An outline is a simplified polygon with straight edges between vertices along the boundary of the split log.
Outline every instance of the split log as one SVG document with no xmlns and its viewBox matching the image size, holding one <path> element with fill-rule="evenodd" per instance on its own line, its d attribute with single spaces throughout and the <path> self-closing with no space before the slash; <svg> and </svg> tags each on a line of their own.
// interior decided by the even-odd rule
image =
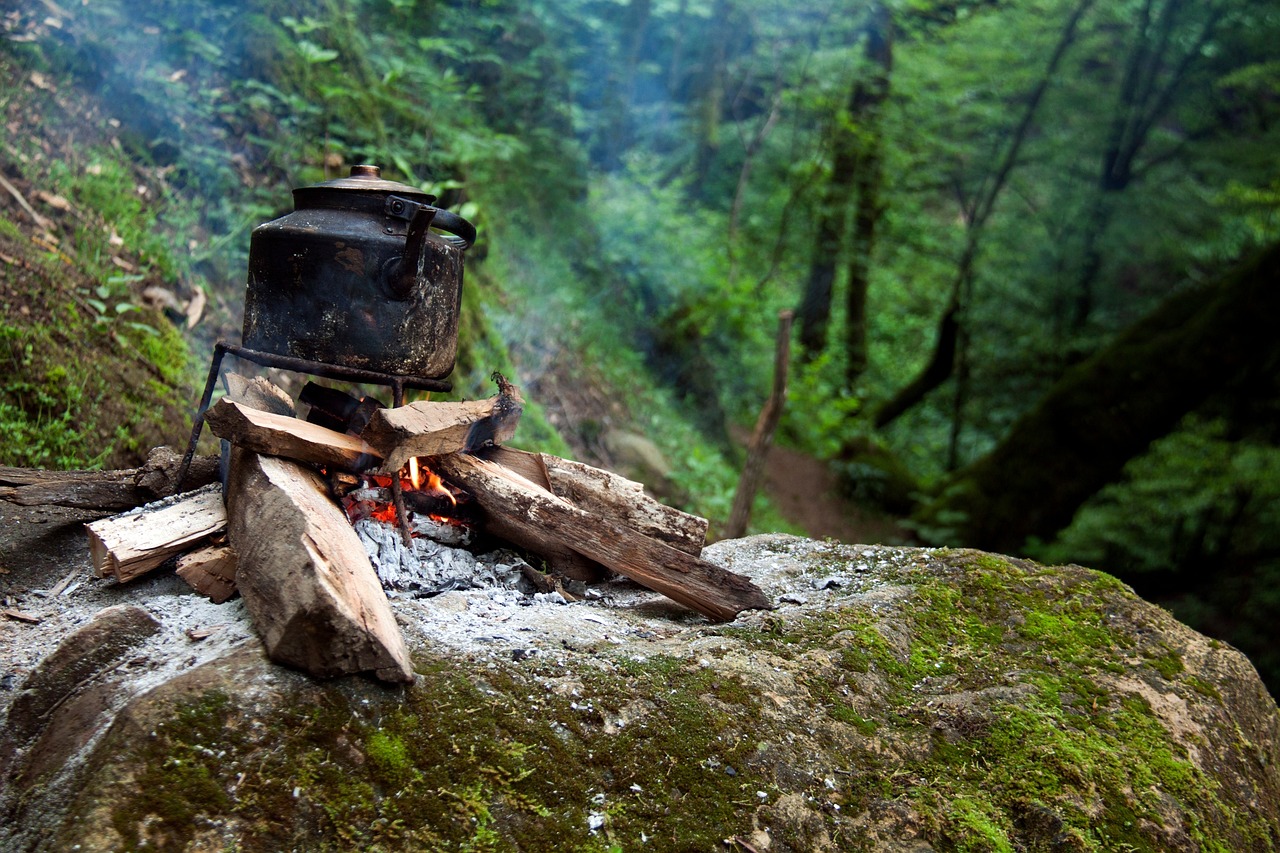
<svg viewBox="0 0 1280 853">
<path fill-rule="evenodd" d="M 546 540 L 537 550 L 549 570 L 556 574 L 586 583 L 600 583 L 608 578 L 608 569 L 568 547 Z M 551 491 L 551 484 L 540 454 L 532 453 L 499 446 L 493 446 L 482 451 L 482 456 L 514 471 L 543 489 Z M 515 543 L 521 538 L 524 526 L 519 519 L 507 518 L 505 514 L 492 514 L 485 524 L 486 532 L 500 539 Z"/>
<path fill-rule="evenodd" d="M 234 447 L 228 486 L 230 543 L 238 552 L 237 585 L 270 658 L 320 677 L 369 672 L 388 682 L 411 683 L 414 676 L 408 652 L 381 584 L 361 542 L 345 516 L 329 496 L 325 482 L 316 473 L 297 463 Z"/>
<path fill-rule="evenodd" d="M 501 518 L 508 533 L 502 534 L 518 546 L 537 552 L 548 542 L 574 550 L 639 583 L 701 613 L 715 621 L 730 621 L 744 609 L 771 609 L 772 605 L 762 591 L 747 579 L 608 519 L 598 518 L 502 466 L 467 454 L 453 454 L 430 460 L 433 468 L 451 481 L 467 489 L 486 512 L 486 523 Z"/>
<path fill-rule="evenodd" d="M 153 448 L 144 465 L 136 468 L 107 471 L 51 471 L 0 466 L 0 499 L 25 506 L 50 505 L 97 511 L 106 515 L 137 507 L 173 494 L 182 458 L 167 447 Z M 218 458 L 213 456 L 194 458 L 187 480 L 189 487 L 196 488 L 218 481 Z"/>
<path fill-rule="evenodd" d="M 114 577 L 117 581 L 127 582 L 157 568 L 170 558 L 197 545 L 226 528 L 227 520 L 219 484 L 212 484 L 201 489 L 155 502 L 129 512 L 87 524 L 91 561 L 98 577 Z"/>
<path fill-rule="evenodd" d="M 181 556 L 177 562 L 176 573 L 198 592 L 206 596 L 215 604 L 220 604 L 230 599 L 237 591 L 235 580 L 237 561 L 237 557 L 233 549 L 226 545 L 211 545 Z"/>
<path fill-rule="evenodd" d="M 227 392 L 226 396 L 233 400 L 258 410 L 288 417 L 296 417 L 296 409 L 293 401 L 287 392 L 263 377 L 248 378 L 238 374 L 229 372 L 223 375 L 223 382 Z"/>
<path fill-rule="evenodd" d="M 375 466 L 381 461 L 381 454 L 362 439 L 341 433 L 295 418 L 259 410 L 224 397 L 204 414 L 205 420 L 213 433 L 237 446 L 263 454 L 318 464 L 342 470 L 359 472 Z"/>
<path fill-rule="evenodd" d="M 471 440 L 480 441 L 502 439 L 515 429 L 508 418 L 503 429 L 486 428 L 484 438 L 476 439 L 473 435 L 477 426 L 501 415 L 500 396 L 483 400 L 455 402 L 417 402 L 398 407 L 381 409 L 375 412 L 361 436 L 385 458 L 384 470 L 399 471 L 411 457 L 436 456 L 460 452 L 469 448 Z"/>
<path fill-rule="evenodd" d="M 705 544 L 709 523 L 707 519 L 664 505 L 647 494 L 642 484 L 605 470 L 545 453 L 532 453 L 505 447 L 496 447 L 481 452 L 480 456 L 515 471 L 580 509 L 632 528 L 646 536 L 662 541 L 694 556 L 699 556 Z"/>
</svg>

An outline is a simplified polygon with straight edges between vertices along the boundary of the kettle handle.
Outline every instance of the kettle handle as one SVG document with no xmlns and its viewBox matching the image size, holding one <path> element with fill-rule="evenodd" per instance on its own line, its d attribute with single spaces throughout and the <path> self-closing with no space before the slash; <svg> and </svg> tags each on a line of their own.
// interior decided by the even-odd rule
<svg viewBox="0 0 1280 853">
<path fill-rule="evenodd" d="M 448 211 L 398 196 L 392 195 L 387 198 L 385 212 L 391 216 L 412 221 L 419 210 L 434 211 L 433 216 L 429 219 L 430 227 L 445 231 L 452 235 L 443 238 L 455 247 L 464 251 L 474 243 L 477 233 L 475 226 L 464 218 Z"/>
</svg>

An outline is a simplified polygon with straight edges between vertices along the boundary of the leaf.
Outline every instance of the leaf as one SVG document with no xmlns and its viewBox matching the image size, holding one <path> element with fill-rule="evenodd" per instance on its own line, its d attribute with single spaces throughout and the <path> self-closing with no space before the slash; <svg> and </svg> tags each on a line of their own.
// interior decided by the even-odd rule
<svg viewBox="0 0 1280 853">
<path fill-rule="evenodd" d="M 297 43 L 298 52 L 308 64 L 319 64 L 329 62 L 339 57 L 338 51 L 323 47 L 309 40 L 303 39 Z"/>
</svg>

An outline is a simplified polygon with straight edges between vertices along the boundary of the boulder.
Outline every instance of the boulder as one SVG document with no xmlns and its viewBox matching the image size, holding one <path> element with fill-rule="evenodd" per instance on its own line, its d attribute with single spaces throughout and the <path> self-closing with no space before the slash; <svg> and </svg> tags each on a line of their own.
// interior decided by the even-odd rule
<svg viewBox="0 0 1280 853">
<path fill-rule="evenodd" d="M 1244 655 L 1187 628 L 1107 575 L 1077 567 L 1049 567 L 975 551 L 857 546 L 770 535 L 715 544 L 703 556 L 757 582 L 780 606 L 720 626 L 623 582 L 610 582 L 596 601 L 521 604 L 512 593 L 476 590 L 392 601 L 419 676 L 411 686 L 389 687 L 358 677 L 321 682 L 267 662 L 235 602 L 184 616 L 158 598 L 176 594 L 160 579 L 102 591 L 152 614 L 159 631 L 139 634 L 127 666 L 93 668 L 93 683 L 117 685 L 92 737 L 82 735 L 32 778 L 30 747 L 17 749 L 0 793 L 0 850 L 633 850 L 1272 850 L 1280 848 L 1280 712 Z M 218 647 L 182 638 L 192 619 L 224 623 Z M 40 702 L 46 732 L 75 700 L 74 684 L 56 707 Z M 46 742 L 24 713 L 25 743 Z M 36 664 L 25 680 L 51 681 Z"/>
</svg>

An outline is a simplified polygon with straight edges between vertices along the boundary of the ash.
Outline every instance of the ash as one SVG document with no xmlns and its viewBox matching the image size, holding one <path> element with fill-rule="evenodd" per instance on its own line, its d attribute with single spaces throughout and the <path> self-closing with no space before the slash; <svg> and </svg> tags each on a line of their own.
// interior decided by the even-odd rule
<svg viewBox="0 0 1280 853">
<path fill-rule="evenodd" d="M 389 598 L 405 597 L 414 598 L 430 597 L 447 591 L 477 589 L 502 589 L 528 596 L 540 595 L 524 574 L 530 570 L 525 560 L 512 551 L 503 549 L 476 556 L 464 548 L 442 543 L 426 535 L 413 537 L 410 547 L 406 545 L 397 526 L 365 518 L 355 523 L 354 528 L 364 546 Z M 467 535 L 459 540 L 464 545 L 470 540 Z M 563 601 L 557 592 L 547 594 Z"/>
</svg>

